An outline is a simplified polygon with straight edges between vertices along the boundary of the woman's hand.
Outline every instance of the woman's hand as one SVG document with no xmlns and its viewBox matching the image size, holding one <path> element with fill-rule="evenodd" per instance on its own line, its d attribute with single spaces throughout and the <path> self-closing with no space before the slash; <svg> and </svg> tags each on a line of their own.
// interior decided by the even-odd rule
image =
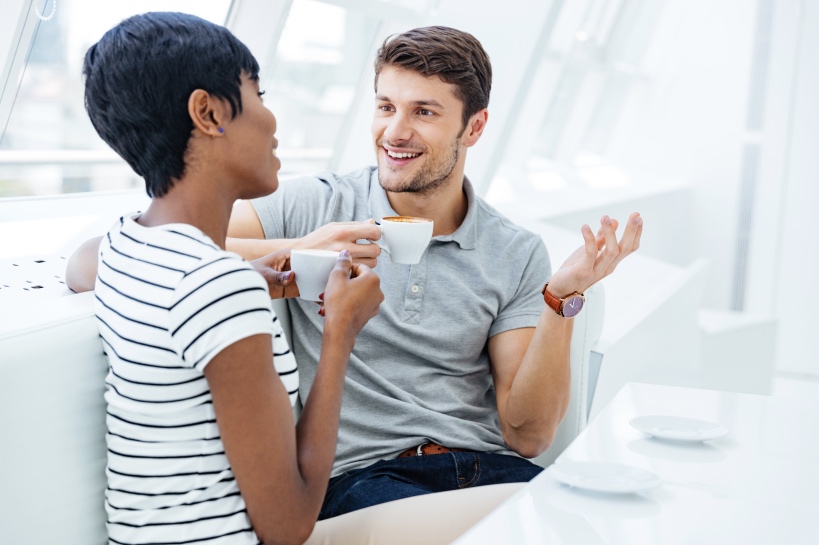
<svg viewBox="0 0 819 545">
<path fill-rule="evenodd" d="M 276 252 L 251 261 L 251 265 L 264 277 L 268 285 L 270 299 L 289 298 L 298 297 L 299 291 L 295 281 L 295 272 L 290 270 L 290 249 Z"/>
<path fill-rule="evenodd" d="M 335 267 L 330 276 L 322 301 L 319 313 L 326 317 L 325 331 L 341 331 L 351 342 L 367 322 L 379 312 L 379 307 L 384 298 L 380 285 L 380 279 L 368 266 L 361 264 L 354 264 L 348 250 L 342 250 Z"/>
</svg>

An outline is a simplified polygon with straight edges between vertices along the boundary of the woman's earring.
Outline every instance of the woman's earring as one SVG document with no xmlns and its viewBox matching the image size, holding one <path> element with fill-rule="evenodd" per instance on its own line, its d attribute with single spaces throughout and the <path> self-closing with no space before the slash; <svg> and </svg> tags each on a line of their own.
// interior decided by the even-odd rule
<svg viewBox="0 0 819 545">
<path fill-rule="evenodd" d="M 221 127 L 219 127 L 218 130 L 219 133 L 224 133 L 224 129 Z"/>
</svg>

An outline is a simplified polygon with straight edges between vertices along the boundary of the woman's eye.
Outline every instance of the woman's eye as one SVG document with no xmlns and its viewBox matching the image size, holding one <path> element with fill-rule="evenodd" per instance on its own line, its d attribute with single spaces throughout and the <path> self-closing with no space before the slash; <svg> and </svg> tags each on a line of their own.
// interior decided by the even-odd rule
<svg viewBox="0 0 819 545">
<path fill-rule="evenodd" d="M 258 92 L 258 96 L 261 97 L 267 92 L 264 90 L 262 90 Z"/>
</svg>

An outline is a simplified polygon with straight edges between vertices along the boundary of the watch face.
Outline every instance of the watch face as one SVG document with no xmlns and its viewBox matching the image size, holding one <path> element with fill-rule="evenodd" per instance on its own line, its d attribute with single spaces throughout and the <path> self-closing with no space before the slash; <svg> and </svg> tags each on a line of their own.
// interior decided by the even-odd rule
<svg viewBox="0 0 819 545">
<path fill-rule="evenodd" d="M 563 309 L 563 316 L 568 317 L 573 317 L 577 315 L 583 307 L 584 301 L 582 297 L 578 296 L 574 296 L 569 298 L 564 302 Z"/>
</svg>

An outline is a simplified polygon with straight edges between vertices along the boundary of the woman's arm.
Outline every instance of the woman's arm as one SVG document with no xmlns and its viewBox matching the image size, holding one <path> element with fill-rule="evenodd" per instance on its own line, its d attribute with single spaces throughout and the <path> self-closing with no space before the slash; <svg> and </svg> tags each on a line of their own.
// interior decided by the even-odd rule
<svg viewBox="0 0 819 545">
<path fill-rule="evenodd" d="M 256 335 L 233 344 L 214 357 L 205 369 L 223 444 L 257 535 L 265 543 L 301 543 L 309 537 L 323 501 L 335 453 L 342 393 L 347 362 L 357 334 L 367 321 L 376 314 L 383 298 L 377 277 L 368 267 L 352 264 L 348 254 L 340 258 L 328 284 L 325 297 L 325 323 L 321 355 L 314 383 L 296 428 L 294 424 L 288 396 L 271 362 L 269 335 Z"/>
</svg>

